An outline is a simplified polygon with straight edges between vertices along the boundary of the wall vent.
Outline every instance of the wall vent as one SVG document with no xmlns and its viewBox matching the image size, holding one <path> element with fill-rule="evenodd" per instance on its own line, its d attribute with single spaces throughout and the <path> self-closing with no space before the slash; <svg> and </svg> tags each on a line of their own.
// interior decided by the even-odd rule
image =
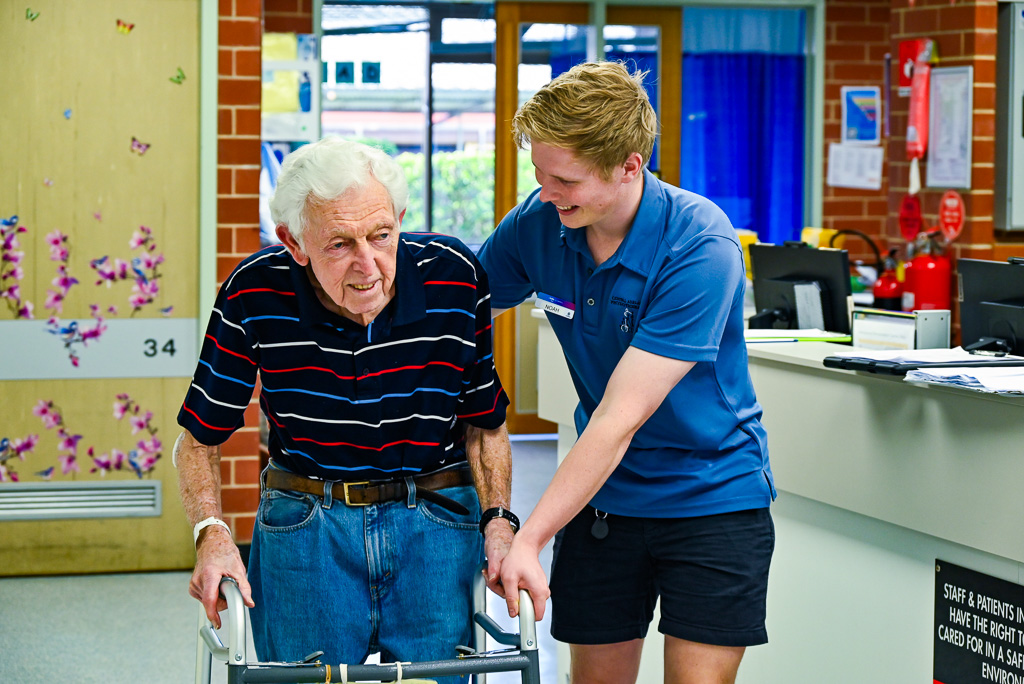
<svg viewBox="0 0 1024 684">
<path fill-rule="evenodd" d="M 158 480 L 146 480 L 134 481 L 119 481 L 0 483 L 0 521 L 160 516 L 162 508 L 162 482 Z"/>
</svg>

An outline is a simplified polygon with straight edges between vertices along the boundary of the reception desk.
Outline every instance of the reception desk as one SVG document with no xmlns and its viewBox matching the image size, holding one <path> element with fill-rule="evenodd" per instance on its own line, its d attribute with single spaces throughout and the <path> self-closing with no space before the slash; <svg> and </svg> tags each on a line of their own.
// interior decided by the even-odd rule
<svg viewBox="0 0 1024 684">
<path fill-rule="evenodd" d="M 778 534 L 768 593 L 769 645 L 748 649 L 737 680 L 741 684 L 932 682 L 935 559 L 940 559 L 1015 583 L 1024 583 L 1024 398 L 989 395 L 960 389 L 914 385 L 895 378 L 824 368 L 821 359 L 849 346 L 809 343 L 749 344 L 750 370 L 768 433 L 771 459 L 779 496 L 772 508 Z M 559 423 L 559 455 L 567 452 L 576 436 L 571 423 L 575 397 L 554 332 L 545 324 L 539 337 L 539 416 Z M 645 646 L 640 682 L 662 682 L 662 642 L 654 626 Z M 566 665 L 560 661 L 559 684 L 566 682 Z"/>
</svg>

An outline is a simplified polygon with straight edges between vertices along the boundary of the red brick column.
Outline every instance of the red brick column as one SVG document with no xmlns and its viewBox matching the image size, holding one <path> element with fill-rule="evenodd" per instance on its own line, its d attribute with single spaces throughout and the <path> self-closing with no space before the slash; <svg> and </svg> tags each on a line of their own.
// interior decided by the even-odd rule
<svg viewBox="0 0 1024 684">
<path fill-rule="evenodd" d="M 220 284 L 242 258 L 259 249 L 259 209 L 261 60 L 261 0 L 219 0 L 217 231 L 217 279 Z M 221 470 L 223 511 L 237 542 L 245 543 L 251 540 L 259 494 L 258 407 L 254 400 L 245 414 L 245 427 L 237 431 L 223 446 Z"/>
<path fill-rule="evenodd" d="M 281 32 L 312 33 L 312 0 L 264 0 L 264 27 L 266 32 Z"/>
<path fill-rule="evenodd" d="M 846 86 L 877 86 L 884 90 L 884 55 L 890 51 L 890 0 L 830 0 L 826 3 L 825 70 L 824 152 L 827 172 L 829 144 L 841 142 L 841 87 Z M 872 238 L 883 252 L 886 248 L 885 227 L 890 208 L 887 176 L 883 174 L 882 188 L 876 191 L 825 186 L 823 192 L 823 227 L 839 230 L 849 229 L 861 231 Z M 873 254 L 864 242 L 854 237 L 847 240 L 846 245 L 852 256 L 873 259 Z"/>
<path fill-rule="evenodd" d="M 259 249 L 259 179 L 260 167 L 261 45 L 265 19 L 267 31 L 312 33 L 312 0 L 266 0 L 266 12 L 261 0 L 219 0 L 217 199 L 217 278 L 219 286 L 242 259 Z M 259 494 L 259 415 L 258 386 L 245 416 L 245 425 L 223 445 L 221 469 L 224 517 L 232 528 L 236 542 L 246 543 L 251 540 Z"/>
<path fill-rule="evenodd" d="M 973 104 L 972 189 L 959 191 L 964 198 L 966 219 L 963 232 L 954 244 L 953 256 L 969 256 L 988 259 L 993 258 L 995 238 L 993 223 L 993 200 L 995 148 L 995 100 L 996 4 L 993 0 L 978 3 L 960 0 L 952 6 L 947 0 L 917 0 L 911 7 L 906 0 L 893 2 L 891 28 L 894 54 L 900 41 L 921 38 L 931 38 L 937 43 L 939 67 L 972 66 L 974 73 Z M 898 223 L 899 204 L 909 185 L 909 165 L 905 151 L 909 98 L 894 98 L 893 117 L 893 134 L 889 145 L 890 207 L 888 234 L 896 241 L 901 241 Z M 922 189 L 920 196 L 926 226 L 937 225 L 938 204 L 944 189 Z M 921 165 L 922 184 L 926 178 L 927 156 Z M 897 65 L 893 65 L 895 82 Z"/>
</svg>

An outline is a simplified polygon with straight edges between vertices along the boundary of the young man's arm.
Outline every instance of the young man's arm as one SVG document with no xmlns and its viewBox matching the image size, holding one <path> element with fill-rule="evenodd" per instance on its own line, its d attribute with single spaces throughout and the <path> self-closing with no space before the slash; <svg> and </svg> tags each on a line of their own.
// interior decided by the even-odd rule
<svg viewBox="0 0 1024 684">
<path fill-rule="evenodd" d="M 218 613 L 226 608 L 226 602 L 219 594 L 220 579 L 226 576 L 237 580 L 245 605 L 254 606 L 244 564 L 228 530 L 219 525 L 209 525 L 200 532 L 197 542 L 197 561 L 189 586 L 189 593 L 203 604 L 208 618 L 218 629 L 221 623 Z M 220 446 L 211 447 L 200 443 L 188 430 L 184 430 L 174 445 L 174 458 L 178 471 L 180 494 L 189 523 L 193 526 L 209 517 L 221 518 Z"/>
<path fill-rule="evenodd" d="M 518 614 L 518 588 L 535 586 L 546 582 L 537 557 L 543 546 L 589 502 L 619 464 L 634 434 L 658 408 L 672 389 L 693 367 L 695 363 L 659 356 L 631 346 L 619 361 L 609 381 L 604 396 L 583 433 L 562 462 L 535 509 L 514 539 L 512 546 L 501 567 L 501 578 L 511 617 Z M 538 620 L 544 615 L 544 602 L 533 596 Z"/>
</svg>

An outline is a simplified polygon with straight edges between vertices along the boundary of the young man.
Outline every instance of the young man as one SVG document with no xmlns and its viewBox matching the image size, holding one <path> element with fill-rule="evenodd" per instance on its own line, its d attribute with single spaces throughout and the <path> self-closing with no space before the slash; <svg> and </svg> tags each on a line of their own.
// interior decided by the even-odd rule
<svg viewBox="0 0 1024 684">
<path fill-rule="evenodd" d="M 241 262 L 220 290 L 194 379 L 178 418 L 185 431 L 175 446 L 181 493 L 190 524 L 194 525 L 198 558 L 189 589 L 216 625 L 220 579 L 233 576 L 250 608 L 256 651 L 261 660 L 294 661 L 321 649 L 326 663 L 358 663 L 379 650 L 386 661 L 422 661 L 454 657 L 456 644 L 469 643 L 471 586 L 486 549 L 491 574 L 496 574 L 514 533 L 506 516 L 510 493 L 510 448 L 504 421 L 507 400 L 493 368 L 488 283 L 472 252 L 453 237 L 399 233 L 408 191 L 399 165 L 377 149 L 331 137 L 296 150 L 285 160 L 271 206 L 281 245 L 267 247 Z M 260 403 L 270 425 L 270 466 L 265 472 L 247 573 L 221 515 L 219 445 L 241 425 L 258 374 L 261 382 Z"/>
<path fill-rule="evenodd" d="M 707 199 L 660 182 L 646 168 L 656 136 L 657 121 L 638 74 L 631 74 L 619 63 L 580 64 L 544 87 L 519 109 L 512 124 L 520 148 L 529 143 L 540 188 L 505 217 L 478 255 L 492 282 L 492 306 L 496 311 L 515 306 L 535 292 L 562 346 L 580 402 L 575 414 L 579 437 L 505 557 L 499 576 L 512 613 L 517 586 L 535 586 L 544 579 L 537 552 L 557 533 L 552 571 L 553 636 L 570 644 L 573 684 L 634 682 L 643 642 L 657 598 L 661 603 L 666 682 L 698 684 L 733 682 L 745 647 L 765 642 L 765 595 L 775 533 L 768 508 L 775 495 L 764 430 L 748 371 L 743 331 L 744 265 L 736 234 L 725 214 Z M 537 614 L 543 615 L 541 597 L 534 592 Z"/>
</svg>

